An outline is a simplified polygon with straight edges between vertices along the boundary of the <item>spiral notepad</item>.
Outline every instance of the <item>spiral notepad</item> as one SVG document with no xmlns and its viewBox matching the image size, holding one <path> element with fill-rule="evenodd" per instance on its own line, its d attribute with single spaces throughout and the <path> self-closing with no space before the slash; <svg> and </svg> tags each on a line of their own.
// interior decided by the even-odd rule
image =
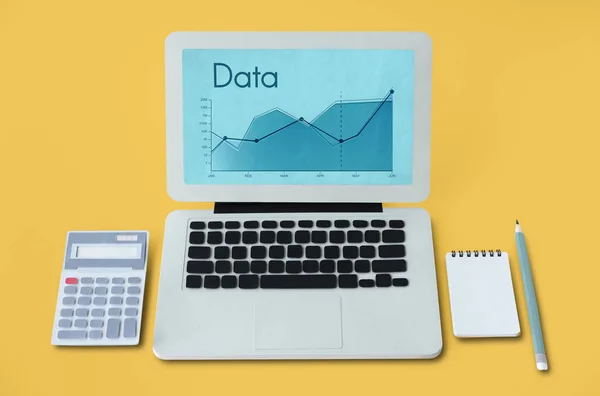
<svg viewBox="0 0 600 396">
<path fill-rule="evenodd" d="M 446 254 L 446 261 L 453 329 L 456 337 L 517 337 L 520 333 L 520 329 L 509 262 L 507 253 L 496 250 L 454 251 Z"/>
</svg>

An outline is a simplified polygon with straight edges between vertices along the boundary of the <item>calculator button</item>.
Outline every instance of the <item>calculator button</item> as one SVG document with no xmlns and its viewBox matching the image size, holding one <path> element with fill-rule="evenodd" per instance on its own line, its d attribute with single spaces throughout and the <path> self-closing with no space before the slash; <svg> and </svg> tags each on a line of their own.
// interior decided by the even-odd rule
<svg viewBox="0 0 600 396">
<path fill-rule="evenodd" d="M 89 297 L 79 297 L 77 301 L 78 304 L 86 306 L 91 304 L 91 298 Z"/>
<path fill-rule="evenodd" d="M 114 339 L 119 338 L 120 328 L 120 322 L 122 322 L 118 319 L 109 319 L 107 323 L 107 330 L 106 334 L 107 338 L 112 339 Z"/>
<path fill-rule="evenodd" d="M 81 278 L 81 283 L 84 284 L 92 284 L 93 282 L 93 278 L 89 277 L 85 277 Z"/>
<path fill-rule="evenodd" d="M 83 319 L 76 319 L 74 322 L 74 327 L 79 328 L 86 328 L 88 323 L 87 320 Z"/>
<path fill-rule="evenodd" d="M 77 308 L 75 312 L 75 315 L 78 317 L 84 317 L 88 316 L 89 310 L 85 308 Z"/>
<path fill-rule="evenodd" d="M 127 297 L 126 300 L 126 304 L 129 305 L 137 305 L 139 303 L 139 299 L 136 297 Z"/>
<path fill-rule="evenodd" d="M 58 327 L 63 328 L 69 328 L 71 325 L 71 320 L 67 319 L 60 319 L 58 323 Z"/>
<path fill-rule="evenodd" d="M 96 279 L 96 283 L 99 284 L 108 284 L 108 278 L 104 277 L 100 277 Z"/>
<path fill-rule="evenodd" d="M 81 290 L 81 294 L 84 295 L 91 295 L 93 290 L 91 287 L 82 287 Z"/>
<path fill-rule="evenodd" d="M 99 330 L 93 330 L 89 332 L 89 338 L 92 339 L 98 339 L 102 338 L 102 332 Z"/>
<path fill-rule="evenodd" d="M 124 320 L 124 334 L 123 334 L 125 338 L 132 338 L 136 337 L 137 324 L 137 320 L 134 318 L 128 318 Z"/>
<path fill-rule="evenodd" d="M 94 305 L 105 305 L 107 301 L 108 300 L 104 297 L 94 297 L 93 302 Z"/>
<path fill-rule="evenodd" d="M 114 296 L 110 298 L 110 304 L 117 305 L 123 304 L 122 303 L 122 298 L 120 297 Z"/>
<path fill-rule="evenodd" d="M 109 316 L 120 316 L 121 314 L 121 309 L 119 308 L 109 308 L 108 312 Z"/>
<path fill-rule="evenodd" d="M 128 287 L 127 291 L 129 295 L 130 294 L 139 294 L 140 292 L 140 288 L 136 286 L 131 286 L 133 287 Z"/>
<path fill-rule="evenodd" d="M 126 308 L 125 311 L 125 316 L 131 317 L 132 316 L 137 316 L 138 310 L 137 312 L 137 308 Z"/>
<path fill-rule="evenodd" d="M 57 333 L 57 338 L 60 339 L 85 339 L 87 335 L 87 332 L 83 330 L 79 330 L 71 331 L 62 330 Z"/>
<path fill-rule="evenodd" d="M 124 292 L 124 287 L 120 286 L 113 286 L 111 289 L 111 293 L 114 294 L 123 294 Z"/>
<path fill-rule="evenodd" d="M 76 301 L 74 297 L 64 297 L 62 301 L 63 305 L 74 305 Z"/>
<path fill-rule="evenodd" d="M 69 285 L 74 285 L 78 283 L 77 278 L 70 277 L 65 279 L 65 283 Z"/>
<path fill-rule="evenodd" d="M 95 294 L 98 295 L 106 295 L 108 292 L 108 288 L 106 287 L 96 287 L 94 291 Z"/>
<path fill-rule="evenodd" d="M 113 284 L 123 284 L 125 283 L 125 279 L 123 278 L 117 277 L 119 278 L 113 278 L 112 281 Z"/>
<path fill-rule="evenodd" d="M 140 284 L 141 282 L 141 278 L 137 277 L 131 277 L 127 279 L 130 284 Z"/>
<path fill-rule="evenodd" d="M 76 294 L 77 292 L 77 287 L 73 286 L 66 286 L 64 289 L 64 293 L 67 294 Z"/>
<path fill-rule="evenodd" d="M 72 309 L 61 309 L 60 314 L 61 317 L 72 317 L 74 313 L 74 310 Z"/>
<path fill-rule="evenodd" d="M 103 317 L 105 312 L 104 309 L 92 309 L 91 314 L 92 317 Z"/>
<path fill-rule="evenodd" d="M 102 328 L 104 323 L 103 320 L 94 319 L 96 320 L 90 320 L 90 327 L 93 328 Z"/>
</svg>

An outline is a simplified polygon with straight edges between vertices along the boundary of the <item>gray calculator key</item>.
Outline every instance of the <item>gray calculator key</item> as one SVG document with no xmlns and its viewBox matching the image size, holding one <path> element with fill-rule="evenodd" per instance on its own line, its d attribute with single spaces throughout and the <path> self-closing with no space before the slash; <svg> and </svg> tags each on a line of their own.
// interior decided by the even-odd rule
<svg viewBox="0 0 600 396">
<path fill-rule="evenodd" d="M 131 277 L 127 279 L 130 284 L 140 284 L 141 282 L 141 278 L 137 277 Z"/>
<path fill-rule="evenodd" d="M 88 321 L 84 319 L 76 319 L 74 322 L 74 327 L 79 328 L 83 328 L 87 327 Z"/>
<path fill-rule="evenodd" d="M 117 296 L 112 296 L 110 299 L 110 304 L 117 305 L 118 305 L 122 304 L 122 298 Z"/>
<path fill-rule="evenodd" d="M 98 295 L 106 295 L 108 292 L 108 288 L 106 287 L 96 287 L 94 291 L 95 294 Z"/>
<path fill-rule="evenodd" d="M 107 301 L 108 300 L 104 297 L 94 297 L 93 301 L 94 305 L 105 305 Z"/>
<path fill-rule="evenodd" d="M 89 312 L 88 309 L 84 308 L 80 308 L 76 309 L 75 313 L 77 317 L 87 317 Z"/>
<path fill-rule="evenodd" d="M 109 308 L 108 312 L 109 316 L 120 316 L 121 314 L 121 308 Z"/>
<path fill-rule="evenodd" d="M 98 339 L 102 338 L 102 331 L 98 330 L 93 330 L 89 332 L 89 338 L 92 339 Z"/>
<path fill-rule="evenodd" d="M 103 320 L 102 320 L 95 319 L 90 321 L 90 327 L 93 328 L 102 328 L 104 323 Z"/>
<path fill-rule="evenodd" d="M 57 336 L 58 339 L 85 339 L 88 333 L 84 330 L 79 330 L 71 331 L 61 330 L 63 331 L 58 331 Z"/>
<path fill-rule="evenodd" d="M 120 329 L 120 325 L 121 321 L 118 319 L 109 319 L 107 323 L 107 329 L 106 334 L 107 338 L 112 339 L 120 338 L 119 337 Z"/>
<path fill-rule="evenodd" d="M 108 278 L 104 277 L 99 277 L 96 279 L 96 283 L 99 284 L 108 284 Z"/>
<path fill-rule="evenodd" d="M 76 301 L 77 300 L 73 297 L 64 297 L 62 301 L 63 305 L 74 305 Z"/>
<path fill-rule="evenodd" d="M 138 312 L 137 308 L 126 308 L 125 311 L 125 316 L 137 316 L 137 312 Z"/>
<path fill-rule="evenodd" d="M 58 327 L 63 328 L 69 328 L 71 325 L 71 320 L 67 319 L 60 319 L 58 323 Z"/>
<path fill-rule="evenodd" d="M 89 277 L 85 277 L 81 278 L 81 283 L 84 284 L 92 284 L 93 282 L 93 278 Z"/>
<path fill-rule="evenodd" d="M 114 294 L 123 294 L 124 292 L 124 287 L 120 286 L 113 286 L 111 289 L 111 293 Z"/>
<path fill-rule="evenodd" d="M 73 309 L 61 309 L 60 314 L 61 317 L 72 317 L 74 313 Z"/>
<path fill-rule="evenodd" d="M 92 317 L 103 317 L 105 312 L 104 309 L 92 309 L 91 314 Z"/>
<path fill-rule="evenodd" d="M 113 284 L 118 284 L 120 285 L 125 283 L 125 279 L 120 277 L 115 277 L 117 278 L 113 278 L 112 281 Z"/>
<path fill-rule="evenodd" d="M 77 303 L 80 305 L 90 305 L 91 303 L 91 298 L 89 297 L 83 297 L 83 296 L 78 298 Z"/>
<path fill-rule="evenodd" d="M 130 288 L 129 286 L 127 290 L 128 294 L 139 294 L 141 290 L 140 291 L 140 287 L 136 286 L 131 286 Z"/>
<path fill-rule="evenodd" d="M 137 305 L 139 302 L 139 298 L 135 297 L 127 297 L 126 300 L 126 304 L 129 305 Z"/>
<path fill-rule="evenodd" d="M 65 294 L 76 294 L 77 292 L 77 287 L 75 286 L 65 286 L 64 291 Z"/>
<path fill-rule="evenodd" d="M 91 295 L 93 290 L 91 287 L 82 287 L 81 290 L 81 294 L 84 295 Z"/>
<path fill-rule="evenodd" d="M 125 338 L 132 338 L 136 337 L 137 325 L 137 320 L 134 318 L 128 318 L 124 320 L 124 329 L 123 334 Z"/>
</svg>

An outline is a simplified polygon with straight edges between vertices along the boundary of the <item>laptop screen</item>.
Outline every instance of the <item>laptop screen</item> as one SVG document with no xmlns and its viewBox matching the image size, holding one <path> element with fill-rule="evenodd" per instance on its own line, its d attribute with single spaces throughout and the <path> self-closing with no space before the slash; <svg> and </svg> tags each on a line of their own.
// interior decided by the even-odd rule
<svg viewBox="0 0 600 396">
<path fill-rule="evenodd" d="M 401 50 L 249 49 L 184 49 L 182 55 L 183 135 L 183 171 L 185 185 L 410 185 L 413 179 L 414 50 Z"/>
</svg>

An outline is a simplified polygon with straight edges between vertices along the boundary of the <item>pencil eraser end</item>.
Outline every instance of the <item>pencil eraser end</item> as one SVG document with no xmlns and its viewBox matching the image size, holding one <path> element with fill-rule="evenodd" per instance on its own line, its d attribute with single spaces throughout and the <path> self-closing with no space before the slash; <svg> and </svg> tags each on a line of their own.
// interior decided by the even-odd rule
<svg viewBox="0 0 600 396">
<path fill-rule="evenodd" d="M 537 362 L 536 365 L 538 370 L 543 371 L 548 370 L 548 364 L 546 363 L 541 362 Z"/>
</svg>

